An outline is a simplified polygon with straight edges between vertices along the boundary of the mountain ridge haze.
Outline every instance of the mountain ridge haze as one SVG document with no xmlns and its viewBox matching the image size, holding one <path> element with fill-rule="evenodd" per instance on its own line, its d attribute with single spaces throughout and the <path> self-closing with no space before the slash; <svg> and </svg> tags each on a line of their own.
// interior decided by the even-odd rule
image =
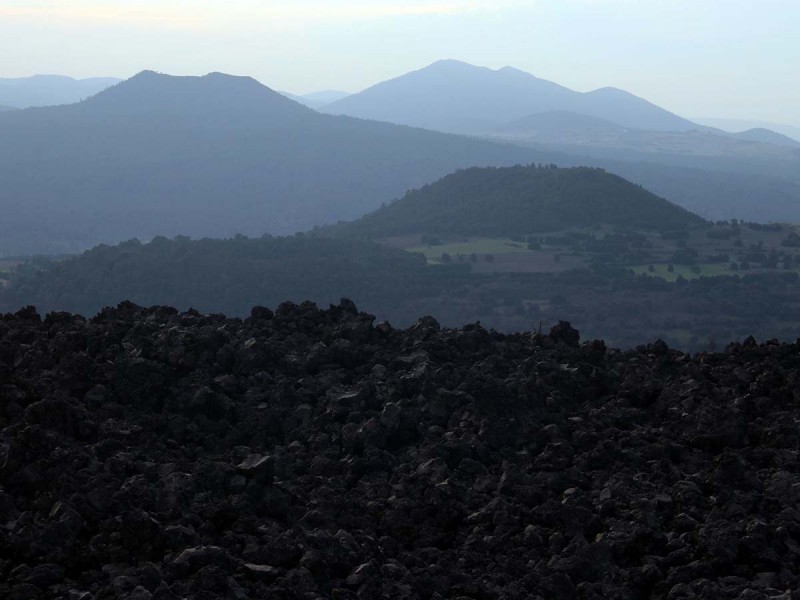
<svg viewBox="0 0 800 600">
<path fill-rule="evenodd" d="M 64 253 L 135 237 L 146 239 L 158 235 L 225 236 L 237 234 L 288 233 L 363 215 L 393 197 L 463 166 L 526 163 L 538 157 L 534 150 L 376 122 L 320 114 L 281 95 L 253 79 L 214 73 L 201 77 L 177 77 L 145 71 L 78 104 L 0 113 L 0 176 L 5 184 L 0 191 L 0 254 L 44 252 Z"/>
<path fill-rule="evenodd" d="M 482 133 L 504 122 L 539 112 L 566 110 L 613 121 L 623 126 L 657 130 L 685 130 L 696 128 L 695 124 L 630 93 L 614 88 L 601 88 L 583 94 L 513 67 L 505 67 L 495 70 L 449 59 L 435 62 L 428 66 L 382 82 L 324 107 L 323 111 L 459 133 Z"/>
</svg>

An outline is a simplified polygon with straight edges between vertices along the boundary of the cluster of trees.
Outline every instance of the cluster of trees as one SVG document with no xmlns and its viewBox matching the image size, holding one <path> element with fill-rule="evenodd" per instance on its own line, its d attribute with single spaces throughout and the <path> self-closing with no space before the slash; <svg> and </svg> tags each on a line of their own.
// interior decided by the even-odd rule
<svg viewBox="0 0 800 600">
<path fill-rule="evenodd" d="M 43 310 L 65 310 L 92 315 L 104 306 L 128 299 L 143 305 L 166 304 L 209 312 L 223 312 L 234 315 L 246 314 L 250 306 L 258 304 L 274 305 L 288 299 L 300 301 L 308 299 L 322 303 L 338 301 L 342 296 L 359 296 L 370 302 L 390 294 L 388 286 L 415 275 L 426 267 L 424 257 L 368 242 L 353 240 L 336 240 L 299 234 L 291 237 L 276 237 L 191 240 L 183 236 L 171 240 L 160 236 L 145 245 L 134 239 L 115 246 L 102 245 L 70 259 L 48 262 L 44 259 L 22 265 L 12 276 L 12 286 L 0 293 L 0 304 L 6 311 L 23 304 L 35 304 Z"/>
</svg>

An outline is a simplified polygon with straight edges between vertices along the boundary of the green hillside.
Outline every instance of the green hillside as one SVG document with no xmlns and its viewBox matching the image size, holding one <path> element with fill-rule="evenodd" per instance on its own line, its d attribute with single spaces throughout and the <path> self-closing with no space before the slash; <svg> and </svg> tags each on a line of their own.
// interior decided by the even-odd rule
<svg viewBox="0 0 800 600">
<path fill-rule="evenodd" d="M 354 222 L 340 225 L 335 231 L 349 235 L 381 237 L 414 233 L 496 236 L 520 235 L 587 227 L 601 224 L 655 231 L 682 229 L 704 223 L 700 217 L 663 199 L 628 181 L 601 169 L 582 167 L 564 169 L 551 166 L 531 166 L 499 168 L 472 168 L 455 172 L 434 183 L 408 193 L 402 198 Z"/>
</svg>

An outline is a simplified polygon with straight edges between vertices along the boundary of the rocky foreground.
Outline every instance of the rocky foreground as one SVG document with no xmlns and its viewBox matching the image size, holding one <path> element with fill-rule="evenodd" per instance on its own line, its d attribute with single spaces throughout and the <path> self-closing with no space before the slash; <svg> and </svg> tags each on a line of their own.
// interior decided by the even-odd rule
<svg viewBox="0 0 800 600">
<path fill-rule="evenodd" d="M 656 343 L 627 353 L 606 349 L 602 342 L 579 343 L 577 332 L 562 323 L 549 334 L 501 335 L 476 326 L 444 331 L 429 317 L 407 330 L 395 330 L 344 302 L 326 311 L 309 304 L 256 309 L 244 320 L 123 304 L 91 319 L 61 313 L 40 318 L 31 308 L 0 319 L 0 597 L 7 599 L 337 598 L 460 599 L 800 598 L 800 381 L 800 346 L 748 341 L 719 354 L 686 355 Z"/>
</svg>

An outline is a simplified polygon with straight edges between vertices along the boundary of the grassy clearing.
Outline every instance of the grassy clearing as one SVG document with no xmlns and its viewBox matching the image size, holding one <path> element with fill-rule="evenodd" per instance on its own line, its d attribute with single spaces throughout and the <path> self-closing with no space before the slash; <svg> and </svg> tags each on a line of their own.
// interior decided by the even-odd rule
<svg viewBox="0 0 800 600">
<path fill-rule="evenodd" d="M 475 272 L 555 272 L 582 267 L 595 263 L 632 269 L 635 273 L 657 277 L 672 283 L 680 277 L 693 280 L 704 277 L 742 275 L 780 270 L 800 273 L 800 247 L 788 237 L 797 227 L 785 225 L 774 229 L 735 225 L 737 227 L 717 226 L 714 230 L 702 228 L 673 235 L 664 235 L 651 232 L 633 232 L 597 229 L 560 232 L 532 236 L 542 246 L 530 251 L 527 243 L 514 241 L 506 237 L 478 238 L 442 236 L 440 245 L 425 245 L 421 240 L 429 241 L 423 234 L 402 236 L 386 241 L 395 247 L 423 254 L 431 265 L 442 264 L 442 254 L 448 254 L 454 262 L 467 261 L 473 253 L 478 261 L 472 262 Z M 730 264 L 749 264 L 749 269 L 731 271 Z M 677 264 L 687 259 L 696 261 L 696 267 Z M 673 271 L 667 270 L 670 263 L 674 265 Z M 493 259 L 485 260 L 491 254 Z"/>
<path fill-rule="evenodd" d="M 654 264 L 654 271 L 649 271 L 649 265 L 639 265 L 628 267 L 637 274 L 645 274 L 650 276 L 659 277 L 673 283 L 680 275 L 685 279 L 693 279 L 704 277 L 739 274 L 739 272 L 730 270 L 729 265 L 717 263 L 706 263 L 697 265 L 700 269 L 699 273 L 692 271 L 692 267 L 683 265 L 674 265 L 672 272 L 668 271 L 668 264 Z"/>
<path fill-rule="evenodd" d="M 424 246 L 405 248 L 409 252 L 422 253 L 430 261 L 439 262 L 442 254 L 446 253 L 455 258 L 458 254 L 467 255 L 474 254 L 478 255 L 511 253 L 520 252 L 527 252 L 527 244 L 513 241 L 509 239 L 502 238 L 498 239 L 478 239 L 460 242 L 446 243 L 434 246 Z"/>
<path fill-rule="evenodd" d="M 0 273 L 7 273 L 13 270 L 16 266 L 20 264 L 20 260 L 6 259 L 0 259 Z"/>
</svg>

